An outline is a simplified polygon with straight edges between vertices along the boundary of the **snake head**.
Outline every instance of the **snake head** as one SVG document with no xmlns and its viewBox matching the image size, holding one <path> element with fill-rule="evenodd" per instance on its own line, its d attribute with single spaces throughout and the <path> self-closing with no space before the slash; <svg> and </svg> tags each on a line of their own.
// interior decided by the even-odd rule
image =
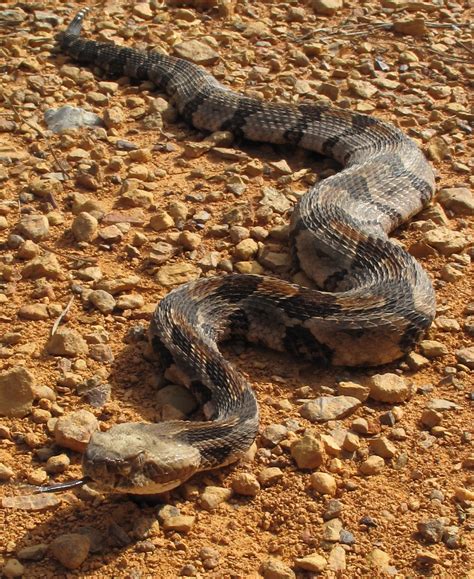
<svg viewBox="0 0 474 579">
<path fill-rule="evenodd" d="M 199 450 L 187 443 L 179 436 L 183 428 L 183 423 L 168 422 L 160 424 L 125 423 L 113 426 L 108 431 L 94 433 L 86 449 L 83 459 L 83 474 L 92 480 L 91 485 L 99 491 L 139 494 L 152 494 L 163 493 L 180 485 L 200 469 L 201 459 Z"/>
</svg>

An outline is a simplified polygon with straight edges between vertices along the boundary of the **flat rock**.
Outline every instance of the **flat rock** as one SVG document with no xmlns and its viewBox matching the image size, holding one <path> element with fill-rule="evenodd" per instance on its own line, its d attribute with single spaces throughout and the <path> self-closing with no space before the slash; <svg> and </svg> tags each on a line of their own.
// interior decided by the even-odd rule
<svg viewBox="0 0 474 579">
<path fill-rule="evenodd" d="M 55 441 L 60 446 L 71 449 L 78 452 L 84 452 L 93 432 L 97 430 L 98 426 L 98 422 L 95 416 L 90 412 L 86 410 L 79 410 L 60 417 L 56 422 L 54 430 Z"/>
<path fill-rule="evenodd" d="M 12 417 L 24 417 L 31 411 L 33 402 L 35 397 L 35 380 L 33 374 L 28 370 L 22 366 L 16 366 L 0 375 L 0 415 Z"/>
<path fill-rule="evenodd" d="M 273 557 L 266 561 L 261 564 L 259 571 L 264 579 L 295 579 L 296 577 L 295 572 L 282 561 Z"/>
<path fill-rule="evenodd" d="M 301 415 L 312 422 L 325 422 L 332 420 L 343 418 L 351 414 L 361 405 L 361 401 L 357 398 L 350 396 L 325 396 L 305 403 L 299 410 Z"/>
<path fill-rule="evenodd" d="M 60 277 L 61 269 L 57 258 L 52 254 L 48 254 L 46 255 L 37 257 L 28 262 L 22 269 L 22 277 L 25 278 L 36 279 L 43 278 L 56 279 Z"/>
<path fill-rule="evenodd" d="M 233 477 L 232 482 L 232 488 L 234 492 L 240 495 L 245 496 L 250 496 L 254 497 L 258 494 L 261 488 L 257 478 L 253 474 L 249 473 L 239 473 Z"/>
<path fill-rule="evenodd" d="M 449 400 L 438 398 L 433 398 L 426 404 L 426 408 L 433 410 L 437 412 L 442 412 L 456 410 L 462 408 L 457 404 Z"/>
<path fill-rule="evenodd" d="M 212 64 L 218 61 L 220 57 L 218 53 L 209 45 L 198 40 L 194 39 L 179 43 L 173 46 L 173 50 L 177 56 L 197 64 L 208 65 Z"/>
<path fill-rule="evenodd" d="M 471 369 L 474 369 L 474 346 L 470 346 L 468 347 L 459 349 L 454 352 L 458 361 L 459 362 L 464 365 Z"/>
<path fill-rule="evenodd" d="M 325 569 L 327 565 L 327 560 L 322 556 L 316 553 L 314 553 L 301 558 L 296 559 L 295 564 L 296 568 L 319 573 Z"/>
<path fill-rule="evenodd" d="M 191 263 L 187 262 L 173 264 L 162 266 L 156 274 L 156 281 L 161 285 L 165 287 L 170 287 L 183 284 L 199 277 L 200 273 L 200 269 Z"/>
<path fill-rule="evenodd" d="M 424 241 L 443 255 L 448 256 L 454 253 L 459 253 L 469 244 L 469 239 L 463 233 L 449 229 L 448 227 L 441 226 L 426 232 L 423 237 Z"/>
<path fill-rule="evenodd" d="M 49 546 L 50 554 L 65 567 L 68 569 L 75 569 L 79 568 L 88 556 L 91 544 L 90 539 L 87 535 L 78 533 L 67 533 L 59 536 L 54 539 Z"/>
<path fill-rule="evenodd" d="M 370 393 L 370 397 L 374 400 L 387 403 L 398 403 L 406 400 L 412 396 L 413 392 L 413 387 L 411 383 L 394 373 L 387 373 L 385 374 L 377 374 L 371 377 L 369 381 Z"/>
<path fill-rule="evenodd" d="M 102 314 L 106 315 L 112 312 L 116 305 L 116 301 L 114 297 L 108 292 L 104 290 L 98 289 L 99 290 L 94 290 L 88 294 L 88 302 L 98 309 Z"/>
<path fill-rule="evenodd" d="M 263 191 L 263 196 L 260 201 L 260 205 L 264 207 L 268 207 L 272 210 L 278 213 L 282 214 L 289 210 L 292 206 L 292 203 L 285 194 L 271 187 L 265 187 Z"/>
<path fill-rule="evenodd" d="M 321 14 L 330 16 L 334 14 L 343 7 L 343 0 L 311 0 L 311 5 L 313 9 L 317 14 Z"/>
<path fill-rule="evenodd" d="M 88 354 L 88 346 L 84 339 L 76 330 L 64 327 L 60 327 L 50 338 L 47 347 L 49 353 L 57 356 L 76 357 Z"/>
<path fill-rule="evenodd" d="M 325 456 L 323 440 L 317 435 L 312 433 L 306 433 L 302 438 L 294 442 L 291 447 L 291 455 L 300 469 L 314 469 L 319 467 L 323 463 Z"/>
<path fill-rule="evenodd" d="M 211 486 L 207 486 L 202 494 L 200 499 L 200 503 L 205 510 L 212 511 L 217 509 L 219 505 L 225 502 L 230 498 L 232 494 L 232 490 L 227 488 L 221 487 Z"/>
<path fill-rule="evenodd" d="M 81 108 L 66 105 L 58 109 L 47 109 L 44 114 L 44 119 L 49 129 L 56 133 L 60 133 L 67 130 L 84 127 L 99 126 L 103 125 L 101 118 L 97 115 Z"/>
<path fill-rule="evenodd" d="M 462 187 L 458 187 L 454 188 L 449 188 L 441 189 L 437 197 L 441 205 L 446 208 L 451 210 L 455 215 L 474 215 L 474 196 L 468 188 Z"/>
<path fill-rule="evenodd" d="M 49 223 L 47 217 L 41 214 L 34 214 L 32 215 L 23 215 L 17 227 L 18 231 L 24 238 L 35 242 L 47 239 L 49 236 Z"/>
</svg>

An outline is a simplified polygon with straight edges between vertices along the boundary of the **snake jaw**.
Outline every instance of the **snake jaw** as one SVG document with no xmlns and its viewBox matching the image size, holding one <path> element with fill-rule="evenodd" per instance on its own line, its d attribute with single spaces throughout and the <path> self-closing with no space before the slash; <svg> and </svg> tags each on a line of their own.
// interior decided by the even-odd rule
<svg viewBox="0 0 474 579">
<path fill-rule="evenodd" d="M 91 486 L 99 490 L 110 492 L 140 494 L 156 494 L 165 492 L 178 486 L 200 469 L 201 457 L 199 450 L 179 439 L 179 431 L 174 432 L 169 423 L 157 424 L 147 424 L 127 423 L 114 426 L 107 432 L 97 432 L 92 436 L 83 458 L 83 474 L 92 480 Z"/>
</svg>

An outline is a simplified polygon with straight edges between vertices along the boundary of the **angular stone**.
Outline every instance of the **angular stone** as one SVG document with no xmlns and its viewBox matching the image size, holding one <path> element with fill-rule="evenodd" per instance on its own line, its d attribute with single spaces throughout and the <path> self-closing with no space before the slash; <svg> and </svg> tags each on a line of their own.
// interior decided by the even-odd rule
<svg viewBox="0 0 474 579">
<path fill-rule="evenodd" d="M 314 469 L 319 467 L 323 462 L 325 456 L 324 449 L 324 445 L 320 437 L 312 433 L 307 433 L 300 439 L 294 442 L 291 447 L 291 455 L 300 469 Z"/>
<path fill-rule="evenodd" d="M 357 398 L 350 396 L 325 396 L 305 403 L 300 409 L 300 414 L 305 418 L 313 422 L 326 422 L 330 420 L 340 419 L 350 415 L 361 405 L 361 401 Z"/>
<path fill-rule="evenodd" d="M 377 374 L 371 377 L 369 381 L 370 393 L 371 398 L 378 401 L 388 403 L 398 403 L 406 400 L 412 396 L 413 392 L 413 387 L 411 383 L 394 373 L 387 373 L 385 374 Z"/>
<path fill-rule="evenodd" d="M 173 50 L 178 57 L 188 60 L 196 64 L 209 65 L 218 61 L 220 57 L 216 51 L 208 45 L 198 40 L 193 39 L 173 45 Z"/>
<path fill-rule="evenodd" d="M 32 214 L 34 215 L 23 215 L 18 226 L 18 231 L 24 238 L 35 242 L 47 239 L 49 235 L 49 223 L 47 218 L 45 215 L 37 214 L 39 215 Z"/>
<path fill-rule="evenodd" d="M 75 533 L 66 533 L 55 538 L 50 544 L 49 549 L 53 557 L 68 569 L 78 569 L 86 559 L 89 553 L 90 547 L 90 538 L 86 535 Z"/>
<path fill-rule="evenodd" d="M 459 253 L 469 244 L 469 240 L 463 233 L 441 226 L 443 227 L 438 227 L 429 231 L 424 234 L 424 240 L 426 243 L 434 248 L 443 255 L 448 256 L 454 253 Z"/>
<path fill-rule="evenodd" d="M 187 262 L 178 263 L 164 266 L 162 266 L 156 274 L 156 279 L 159 284 L 165 287 L 170 287 L 183 284 L 199 277 L 201 270 L 191 263 Z"/>
<path fill-rule="evenodd" d="M 326 568 L 327 562 L 325 558 L 317 553 L 314 553 L 301 558 L 296 559 L 295 565 L 298 569 L 302 569 L 308 571 L 320 573 Z"/>
<path fill-rule="evenodd" d="M 90 412 L 86 410 L 79 410 L 60 417 L 56 422 L 54 430 L 55 440 L 58 445 L 79 452 L 83 453 L 92 435 L 98 429 L 98 422 L 95 416 Z"/>
<path fill-rule="evenodd" d="M 250 496 L 254 497 L 259 493 L 260 489 L 260 484 L 255 476 L 249 473 L 237 473 L 232 480 L 232 488 L 234 492 L 240 495 L 245 496 Z"/>
<path fill-rule="evenodd" d="M 214 511 L 218 506 L 226 501 L 231 497 L 232 493 L 231 489 L 226 488 L 222 487 L 211 486 L 207 486 L 202 494 L 200 499 L 200 503 L 206 510 L 210 511 Z"/>
<path fill-rule="evenodd" d="M 53 336 L 50 337 L 47 347 L 49 353 L 53 355 L 71 357 L 76 357 L 88 354 L 88 348 L 87 344 L 80 334 L 76 330 L 64 327 L 60 327 Z"/>
<path fill-rule="evenodd" d="M 449 188 L 441 189 L 438 195 L 438 199 L 441 204 L 442 205 L 457 215 L 474 215 L 474 197 L 468 188 L 459 187 L 457 188 Z"/>
<path fill-rule="evenodd" d="M 455 354 L 458 361 L 459 362 L 464 365 L 471 369 L 474 369 L 474 346 L 467 346 L 469 347 L 462 348 L 455 351 Z"/>
<path fill-rule="evenodd" d="M 343 7 L 343 0 L 311 0 L 311 5 L 313 9 L 317 14 L 321 14 L 330 16 L 334 14 Z"/>
<path fill-rule="evenodd" d="M 59 263 L 56 257 L 50 253 L 44 256 L 40 256 L 31 260 L 28 264 L 25 265 L 22 271 L 22 277 L 32 279 L 45 278 L 56 279 L 60 276 L 61 270 Z"/>
<path fill-rule="evenodd" d="M 0 416 L 18 417 L 20 418 L 26 416 L 31 411 L 33 402 L 35 397 L 35 380 L 33 374 L 28 370 L 22 366 L 16 366 L 11 369 L 1 374 L 0 375 Z"/>
</svg>

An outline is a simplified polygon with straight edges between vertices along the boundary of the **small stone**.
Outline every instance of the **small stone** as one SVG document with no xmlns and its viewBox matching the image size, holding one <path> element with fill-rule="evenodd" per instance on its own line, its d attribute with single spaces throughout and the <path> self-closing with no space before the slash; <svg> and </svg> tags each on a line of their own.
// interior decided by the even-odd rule
<svg viewBox="0 0 474 579">
<path fill-rule="evenodd" d="M 312 488 L 318 492 L 318 493 L 333 496 L 337 493 L 337 483 L 335 478 L 330 474 L 321 472 L 317 472 L 312 474 L 310 480 Z"/>
<path fill-rule="evenodd" d="M 469 239 L 461 232 L 451 230 L 447 227 L 441 226 L 427 231 L 424 235 L 424 241 L 443 255 L 448 256 L 454 253 L 461 253 L 464 248 L 468 245 Z"/>
<path fill-rule="evenodd" d="M 439 519 L 429 519 L 427 520 L 419 521 L 417 524 L 418 531 L 425 540 L 430 543 L 437 543 L 441 542 L 445 528 L 443 521 Z"/>
<path fill-rule="evenodd" d="M 330 542 L 339 542 L 340 538 L 340 534 L 342 530 L 342 522 L 339 518 L 334 518 L 324 523 L 322 531 L 322 540 Z"/>
<path fill-rule="evenodd" d="M 105 227 L 104 227 L 99 230 L 99 236 L 102 241 L 107 244 L 111 244 L 119 242 L 124 236 L 124 232 L 116 225 L 110 225 Z"/>
<path fill-rule="evenodd" d="M 369 450 L 374 454 L 380 457 L 387 459 L 391 458 L 396 455 L 397 450 L 396 446 L 385 437 L 381 436 L 383 437 L 376 438 L 370 441 Z"/>
<path fill-rule="evenodd" d="M 442 420 L 442 414 L 436 411 L 429 408 L 425 408 L 422 413 L 420 420 L 422 424 L 430 429 L 441 424 Z"/>
<path fill-rule="evenodd" d="M 199 234 L 188 231 L 184 231 L 179 234 L 178 243 L 186 250 L 191 251 L 198 248 L 201 244 L 202 240 Z"/>
<path fill-rule="evenodd" d="M 0 463 L 0 482 L 7 482 L 10 480 L 15 476 L 15 472 L 3 463 Z"/>
<path fill-rule="evenodd" d="M 46 463 L 45 469 L 48 474 L 57 474 L 66 471 L 70 464 L 70 458 L 65 454 L 58 454 L 60 455 L 55 455 L 49 458 Z"/>
<path fill-rule="evenodd" d="M 389 565 L 390 559 L 390 555 L 382 550 L 377 548 L 375 548 L 368 553 L 366 557 L 367 561 L 371 567 L 377 567 L 380 571 L 384 572 Z"/>
<path fill-rule="evenodd" d="M 23 215 L 18 226 L 18 231 L 24 238 L 35 242 L 47 239 L 49 236 L 49 223 L 47 217 L 44 215 L 36 215 Z"/>
<path fill-rule="evenodd" d="M 420 347 L 423 353 L 427 358 L 431 359 L 446 355 L 449 353 L 448 348 L 442 343 L 438 341 L 432 340 L 422 340 L 420 343 Z"/>
<path fill-rule="evenodd" d="M 232 494 L 231 490 L 223 487 L 207 486 L 201 496 L 200 503 L 206 510 L 211 511 L 215 510 L 218 506 L 226 501 L 230 498 Z"/>
<path fill-rule="evenodd" d="M 23 319 L 36 321 L 40 320 L 44 320 L 49 318 L 49 314 L 47 306 L 44 304 L 24 304 L 18 311 L 18 316 Z"/>
<path fill-rule="evenodd" d="M 261 564 L 259 571 L 264 579 L 295 579 L 296 577 L 295 573 L 284 563 L 278 559 L 274 558 L 271 558 Z"/>
<path fill-rule="evenodd" d="M 7 559 L 1 570 L 4 577 L 9 578 L 14 578 L 23 576 L 25 572 L 25 567 L 18 560 L 14 558 L 9 558 L 11 559 Z"/>
<path fill-rule="evenodd" d="M 351 396 L 325 396 L 305 403 L 300 409 L 300 414 L 312 422 L 326 422 L 330 420 L 334 420 L 343 418 L 353 413 L 361 404 L 360 400 Z"/>
<path fill-rule="evenodd" d="M 377 374 L 371 377 L 369 381 L 370 393 L 371 398 L 378 401 L 388 403 L 398 403 L 409 399 L 413 393 L 413 388 L 412 384 L 402 377 L 392 373 L 387 373 L 385 374 Z"/>
<path fill-rule="evenodd" d="M 173 218 L 170 214 L 165 211 L 159 211 L 154 214 L 150 219 L 150 226 L 153 230 L 158 231 L 163 231 L 170 228 L 176 226 Z"/>
<path fill-rule="evenodd" d="M 98 226 L 98 222 L 96 218 L 92 215 L 86 212 L 80 212 L 75 218 L 72 224 L 71 229 L 72 232 L 76 241 L 82 241 L 89 242 L 93 240 L 96 236 Z"/>
<path fill-rule="evenodd" d="M 57 109 L 47 109 L 44 114 L 44 119 L 49 129 L 56 133 L 60 133 L 69 129 L 74 129 L 86 126 L 102 126 L 102 121 L 99 116 L 94 113 L 89 112 L 81 108 L 66 105 Z"/>
<path fill-rule="evenodd" d="M 35 385 L 35 379 L 32 373 L 22 366 L 16 366 L 9 370 L 0 374 L 0 416 L 16 417 L 20 418 L 25 416 L 30 413 L 35 395 L 34 391 Z"/>
<path fill-rule="evenodd" d="M 421 355 L 414 352 L 410 352 L 406 357 L 406 361 L 410 369 L 414 371 L 417 371 L 428 366 L 430 362 L 428 359 Z"/>
<path fill-rule="evenodd" d="M 63 566 L 71 570 L 79 568 L 86 559 L 89 553 L 90 547 L 90 538 L 86 535 L 75 533 L 66 534 L 66 533 L 55 538 L 50 544 L 49 549 L 53 557 L 59 561 Z"/>
<path fill-rule="evenodd" d="M 404 19 L 400 20 L 396 20 L 393 24 L 394 31 L 399 33 L 404 34 L 410 35 L 415 37 L 422 36 L 428 34 L 428 29 L 426 26 L 424 18 L 420 17 L 411 17 Z"/>
<path fill-rule="evenodd" d="M 343 7 L 343 0 L 311 0 L 311 5 L 313 9 L 317 14 L 321 14 L 331 16 Z"/>
<path fill-rule="evenodd" d="M 323 513 L 323 519 L 326 521 L 340 516 L 342 512 L 343 508 L 341 501 L 334 499 L 329 499 L 325 505 L 325 509 Z"/>
<path fill-rule="evenodd" d="M 457 500 L 461 502 L 470 502 L 474 501 L 474 491 L 466 488 L 464 487 L 457 487 L 455 490 L 454 495 Z"/>
<path fill-rule="evenodd" d="M 242 261 L 246 261 L 251 259 L 255 257 L 257 253 L 259 248 L 258 243 L 254 240 L 250 238 L 243 240 L 239 242 L 235 248 L 234 252 L 234 256 L 236 260 Z"/>
<path fill-rule="evenodd" d="M 317 553 L 314 553 L 301 558 L 296 559 L 295 565 L 298 569 L 302 569 L 308 571 L 316 572 L 320 573 L 326 568 L 327 562 L 325 558 Z"/>
<path fill-rule="evenodd" d="M 451 210 L 455 215 L 467 215 L 471 216 L 474 215 L 474 197 L 468 188 L 460 187 L 456 188 L 447 188 L 441 189 L 437 197 L 442 206 Z"/>
<path fill-rule="evenodd" d="M 156 397 L 156 402 L 157 406 L 160 411 L 161 420 L 182 419 L 191 414 L 198 406 L 196 399 L 189 390 L 189 389 L 184 386 L 173 384 L 169 384 L 159 390 Z"/>
<path fill-rule="evenodd" d="M 26 264 L 22 270 L 22 277 L 31 279 L 46 278 L 56 279 L 60 277 L 61 269 L 57 258 L 52 254 L 46 254 L 48 255 L 38 257 L 33 259 Z"/>
<path fill-rule="evenodd" d="M 340 545 L 335 545 L 332 549 L 329 556 L 328 563 L 328 568 L 337 574 L 341 574 L 342 572 L 346 570 L 346 552 L 344 548 Z"/>
<path fill-rule="evenodd" d="M 385 467 L 385 463 L 383 458 L 378 456 L 373 455 L 375 456 L 371 456 L 361 463 L 359 469 L 362 474 L 369 476 L 380 474 Z"/>
<path fill-rule="evenodd" d="M 190 531 L 194 525 L 195 521 L 195 516 L 179 515 L 167 517 L 162 523 L 164 531 L 172 531 L 186 533 Z"/>
<path fill-rule="evenodd" d="M 143 296 L 139 294 L 125 294 L 118 297 L 116 301 L 116 307 L 121 310 L 131 310 L 138 309 L 143 307 L 145 303 Z"/>
<path fill-rule="evenodd" d="M 165 287 L 170 287 L 183 284 L 199 277 L 200 273 L 200 269 L 195 266 L 192 263 L 182 262 L 174 264 L 162 266 L 156 274 L 156 279 L 159 284 Z"/>
<path fill-rule="evenodd" d="M 459 349 L 455 351 L 456 359 L 457 357 L 458 362 L 466 366 L 470 369 L 474 369 L 474 346 L 470 346 L 468 347 Z"/>
<path fill-rule="evenodd" d="M 91 291 L 88 295 L 88 302 L 98 309 L 102 314 L 106 315 L 112 312 L 116 305 L 116 300 L 111 294 L 106 291 L 100 289 Z"/>
<path fill-rule="evenodd" d="M 300 439 L 294 442 L 291 447 L 291 455 L 300 469 L 314 469 L 319 467 L 323 462 L 325 455 L 323 442 L 319 436 L 312 433 L 307 433 Z"/>
<path fill-rule="evenodd" d="M 280 468 L 276 467 L 268 467 L 259 471 L 258 476 L 258 480 L 260 484 L 264 487 L 271 486 L 280 480 L 283 476 L 283 472 Z"/>
<path fill-rule="evenodd" d="M 255 476 L 249 473 L 237 473 L 232 480 L 232 488 L 234 492 L 240 495 L 246 496 L 250 496 L 255 497 L 260 491 L 260 484 Z"/>
<path fill-rule="evenodd" d="M 84 452 L 87 445 L 92 435 L 98 428 L 98 422 L 95 416 L 90 412 L 86 410 L 79 410 L 60 417 L 57 419 L 54 429 L 55 442 L 60 446 L 71 449 L 78 452 Z"/>
<path fill-rule="evenodd" d="M 198 40 L 193 39 L 173 45 L 174 53 L 179 57 L 197 64 L 205 66 L 215 63 L 220 57 L 216 51 L 207 44 Z"/>
<path fill-rule="evenodd" d="M 357 383 L 348 381 L 346 382 L 343 381 L 338 383 L 338 394 L 342 396 L 347 396 L 355 398 L 363 402 L 368 398 L 370 391 L 368 387 Z"/>
<path fill-rule="evenodd" d="M 428 566 L 428 567 L 439 563 L 440 559 L 436 554 L 426 550 L 421 550 L 416 553 L 416 561 L 419 565 Z"/>
<path fill-rule="evenodd" d="M 47 347 L 49 353 L 57 356 L 76 357 L 88 354 L 88 347 L 86 342 L 80 334 L 75 330 L 64 327 L 59 327 L 55 334 L 50 337 Z"/>
<path fill-rule="evenodd" d="M 288 428 L 281 424 L 271 424 L 264 429 L 261 434 L 261 438 L 263 446 L 271 448 L 277 445 L 281 442 L 287 437 L 288 433 Z"/>
<path fill-rule="evenodd" d="M 20 549 L 17 553 L 18 558 L 22 560 L 38 561 L 44 558 L 48 549 L 48 545 L 44 543 L 40 543 L 32 545 Z"/>
<path fill-rule="evenodd" d="M 439 412 L 442 412 L 455 410 L 459 410 L 460 406 L 450 400 L 434 398 L 427 403 L 426 408 Z"/>
</svg>

